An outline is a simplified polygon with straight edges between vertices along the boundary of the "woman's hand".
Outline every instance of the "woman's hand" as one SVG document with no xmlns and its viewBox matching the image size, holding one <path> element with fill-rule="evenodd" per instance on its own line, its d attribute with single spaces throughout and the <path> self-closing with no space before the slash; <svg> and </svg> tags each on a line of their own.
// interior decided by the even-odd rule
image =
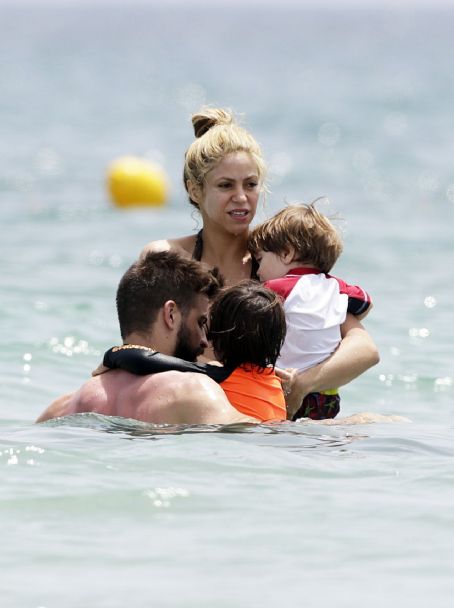
<svg viewBox="0 0 454 608">
<path fill-rule="evenodd" d="M 276 367 L 275 370 L 276 375 L 281 381 L 282 386 L 284 394 L 286 397 L 290 394 L 292 390 L 298 374 L 298 370 L 291 368 L 285 369 Z"/>
</svg>

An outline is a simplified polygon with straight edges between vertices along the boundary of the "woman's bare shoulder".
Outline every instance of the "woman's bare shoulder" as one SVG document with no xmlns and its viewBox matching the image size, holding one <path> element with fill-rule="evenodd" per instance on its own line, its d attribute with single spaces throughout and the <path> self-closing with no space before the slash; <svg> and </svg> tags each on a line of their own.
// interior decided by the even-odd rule
<svg viewBox="0 0 454 608">
<path fill-rule="evenodd" d="M 141 257 L 150 252 L 156 252 L 172 250 L 186 257 L 192 257 L 192 253 L 194 249 L 196 236 L 194 234 L 189 236 L 181 237 L 173 239 L 163 239 L 152 241 L 146 244 L 141 253 Z"/>
</svg>

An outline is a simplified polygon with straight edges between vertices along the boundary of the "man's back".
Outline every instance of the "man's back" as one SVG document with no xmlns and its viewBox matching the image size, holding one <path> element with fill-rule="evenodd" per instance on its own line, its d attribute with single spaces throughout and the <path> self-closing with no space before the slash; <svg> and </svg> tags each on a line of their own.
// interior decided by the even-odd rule
<svg viewBox="0 0 454 608">
<path fill-rule="evenodd" d="M 241 414 L 229 403 L 222 389 L 213 381 L 202 374 L 172 371 L 144 376 L 137 376 L 122 370 L 114 370 L 92 378 L 83 385 L 76 393 L 59 398 L 39 417 L 38 422 L 55 417 L 87 412 L 93 412 L 111 416 L 118 416 L 158 424 L 226 424 L 238 422 L 257 421 Z"/>
</svg>

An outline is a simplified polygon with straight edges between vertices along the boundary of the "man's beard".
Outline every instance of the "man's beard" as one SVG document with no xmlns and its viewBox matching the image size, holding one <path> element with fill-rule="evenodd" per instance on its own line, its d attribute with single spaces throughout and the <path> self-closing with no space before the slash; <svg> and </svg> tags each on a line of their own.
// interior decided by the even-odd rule
<svg viewBox="0 0 454 608">
<path fill-rule="evenodd" d="M 190 333 L 184 321 L 183 322 L 178 332 L 174 356 L 184 360 L 192 362 L 196 361 L 197 357 L 203 353 L 204 349 L 199 346 L 195 348 L 190 346 Z"/>
</svg>

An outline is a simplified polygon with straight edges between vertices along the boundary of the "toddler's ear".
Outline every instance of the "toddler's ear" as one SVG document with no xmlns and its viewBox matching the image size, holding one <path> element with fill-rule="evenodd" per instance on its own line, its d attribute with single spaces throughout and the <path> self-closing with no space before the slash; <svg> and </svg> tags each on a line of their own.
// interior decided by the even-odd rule
<svg viewBox="0 0 454 608">
<path fill-rule="evenodd" d="M 281 258 L 284 263 L 284 264 L 288 264 L 292 263 L 295 259 L 295 251 L 294 247 L 290 246 L 285 250 L 283 252 Z"/>
</svg>

